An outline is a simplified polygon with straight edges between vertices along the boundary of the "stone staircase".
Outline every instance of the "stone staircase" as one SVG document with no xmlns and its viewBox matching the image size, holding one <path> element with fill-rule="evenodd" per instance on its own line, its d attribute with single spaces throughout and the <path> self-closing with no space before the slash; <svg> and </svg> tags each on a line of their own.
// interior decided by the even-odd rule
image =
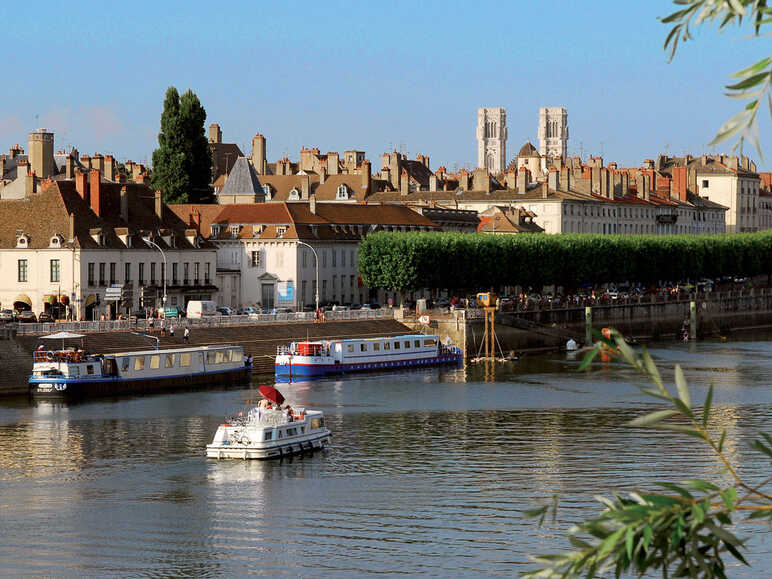
<svg viewBox="0 0 772 579">
<path fill-rule="evenodd" d="M 408 327 L 392 319 L 358 321 L 340 321 L 320 323 L 284 323 L 192 329 L 190 335 L 190 345 L 208 345 L 231 344 L 244 346 L 246 353 L 253 356 L 253 373 L 258 374 L 273 374 L 275 353 L 278 346 L 306 339 L 325 339 L 387 336 L 413 333 Z M 10 377 L 3 367 L 0 373 L 0 395 L 26 393 L 26 379 L 31 370 L 32 352 L 43 342 L 47 349 L 61 348 L 62 342 L 41 341 L 38 336 L 16 336 L 15 340 L 4 342 L 9 346 L 7 356 L 0 352 L 0 366 L 12 358 L 14 363 L 7 366 L 14 370 Z M 155 348 L 155 340 L 129 332 L 88 333 L 83 339 L 65 340 L 65 347 L 82 346 L 89 353 L 110 353 Z M 152 335 L 160 337 L 160 348 L 184 347 L 182 331 L 178 330 L 173 338 L 168 335 L 162 338 L 157 330 Z"/>
</svg>

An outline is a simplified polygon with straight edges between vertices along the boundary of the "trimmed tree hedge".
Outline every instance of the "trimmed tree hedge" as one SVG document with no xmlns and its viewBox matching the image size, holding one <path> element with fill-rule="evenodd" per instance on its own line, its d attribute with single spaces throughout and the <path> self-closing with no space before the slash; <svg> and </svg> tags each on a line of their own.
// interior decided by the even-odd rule
<svg viewBox="0 0 772 579">
<path fill-rule="evenodd" d="M 719 277 L 729 275 L 753 276 L 772 272 L 772 231 L 766 232 L 725 235 L 620 236 L 581 234 L 546 235 L 542 234 L 490 235 L 451 233 L 377 233 L 364 238 L 359 247 L 359 274 L 366 285 L 393 291 L 406 291 L 424 288 L 485 288 L 503 286 L 537 287 L 554 284 L 567 287 L 629 280 L 644 283 L 655 283 L 660 280 L 678 280 Z"/>
</svg>

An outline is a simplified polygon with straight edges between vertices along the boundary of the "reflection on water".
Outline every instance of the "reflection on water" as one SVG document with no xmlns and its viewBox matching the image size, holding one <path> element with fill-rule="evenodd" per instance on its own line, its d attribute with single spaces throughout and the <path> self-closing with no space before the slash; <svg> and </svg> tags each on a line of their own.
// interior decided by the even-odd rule
<svg viewBox="0 0 772 579">
<path fill-rule="evenodd" d="M 239 576 L 247 573 L 356 576 L 366 573 L 425 573 L 444 576 L 514 574 L 528 567 L 527 553 L 553 550 L 564 545 L 562 534 L 569 524 L 597 510 L 591 496 L 645 485 L 654 472 L 663 479 L 705 478 L 721 484 L 729 482 L 706 448 L 668 433 L 622 428 L 623 422 L 656 406 L 637 391 L 642 377 L 616 361 L 596 365 L 587 373 L 574 372 L 581 361 L 563 356 L 527 357 L 514 364 L 496 365 L 494 382 L 486 382 L 486 368 L 431 369 L 392 374 L 355 375 L 279 386 L 291 405 L 325 409 L 334 444 L 327 452 L 279 462 L 205 460 L 203 450 L 226 413 L 254 398 L 254 390 L 222 390 L 94 401 L 77 404 L 16 402 L 0 407 L 0 478 L 3 482 L 0 557 L 0 573 L 10 575 L 152 575 Z M 691 344 L 652 352 L 660 360 L 666 380 L 672 380 L 672 364 L 684 365 L 696 400 L 701 399 L 712 381 L 716 383 L 714 422 L 727 430 L 727 451 L 752 481 L 768 472 L 768 464 L 748 449 L 749 439 L 768 425 L 772 410 L 772 343 L 746 342 L 733 344 Z M 561 522 L 538 529 L 520 512 L 561 493 Z M 759 533 L 750 544 L 752 570 L 733 569 L 732 576 L 754 577 L 772 561 Z"/>
</svg>

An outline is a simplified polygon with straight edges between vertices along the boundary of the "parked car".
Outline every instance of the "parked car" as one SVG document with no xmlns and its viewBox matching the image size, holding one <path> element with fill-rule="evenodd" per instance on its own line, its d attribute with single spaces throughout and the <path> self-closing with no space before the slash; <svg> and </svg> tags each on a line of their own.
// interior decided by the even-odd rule
<svg viewBox="0 0 772 579">
<path fill-rule="evenodd" d="M 9 309 L 0 310 L 0 323 L 9 323 L 14 321 L 15 317 L 13 311 Z"/>
<path fill-rule="evenodd" d="M 37 321 L 36 315 L 31 311 L 26 310 L 18 313 L 17 316 L 17 321 L 20 323 L 36 323 Z"/>
<path fill-rule="evenodd" d="M 350 306 L 351 311 L 352 310 L 360 310 L 362 309 L 362 305 L 358 303 L 355 303 Z"/>
<path fill-rule="evenodd" d="M 52 323 L 55 321 L 53 317 L 50 313 L 46 312 L 41 312 L 38 316 L 38 322 L 41 323 Z"/>
<path fill-rule="evenodd" d="M 222 315 L 227 315 L 229 316 L 233 314 L 233 310 L 230 308 L 226 306 L 221 306 L 217 308 L 217 312 Z"/>
<path fill-rule="evenodd" d="M 246 306 L 246 307 L 241 308 L 238 313 L 240 315 L 246 315 L 257 314 L 261 313 L 259 310 L 254 307 L 250 306 Z"/>
<path fill-rule="evenodd" d="M 145 310 L 139 310 L 130 314 L 129 319 L 132 320 L 146 319 L 147 318 L 147 314 Z"/>
<path fill-rule="evenodd" d="M 167 306 L 163 308 L 159 308 L 159 317 L 170 319 L 176 319 L 182 317 L 181 309 L 176 306 Z"/>
</svg>

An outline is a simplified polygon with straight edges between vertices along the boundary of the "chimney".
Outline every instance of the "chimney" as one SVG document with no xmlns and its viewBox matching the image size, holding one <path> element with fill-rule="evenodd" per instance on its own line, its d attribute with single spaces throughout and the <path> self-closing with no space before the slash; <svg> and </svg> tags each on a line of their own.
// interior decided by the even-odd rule
<svg viewBox="0 0 772 579">
<path fill-rule="evenodd" d="M 310 193 L 310 177 L 308 174 L 300 175 L 301 179 L 301 200 L 305 200 L 309 199 Z"/>
<path fill-rule="evenodd" d="M 98 153 L 94 153 L 96 154 L 91 158 L 91 168 L 99 171 L 103 173 L 104 171 L 104 159 L 102 155 Z"/>
<path fill-rule="evenodd" d="M 160 190 L 156 190 L 154 194 L 154 206 L 155 214 L 159 221 L 162 221 L 163 213 L 163 208 L 161 192 Z"/>
<path fill-rule="evenodd" d="M 388 167 L 384 167 L 381 169 L 380 176 L 381 180 L 385 181 L 387 183 L 391 184 L 390 168 Z"/>
<path fill-rule="evenodd" d="M 483 191 L 490 194 L 491 184 L 490 174 L 486 168 L 478 168 L 473 171 L 472 178 L 472 189 L 476 191 Z"/>
<path fill-rule="evenodd" d="M 686 203 L 687 195 L 687 176 L 688 170 L 686 166 L 682 166 L 680 167 L 674 167 L 672 173 L 671 189 L 672 191 L 671 197 L 672 197 Z"/>
<path fill-rule="evenodd" d="M 97 216 L 102 216 L 102 202 L 101 179 L 101 174 L 99 170 L 95 169 L 91 169 L 89 173 L 89 184 L 91 207 L 94 212 Z"/>
<path fill-rule="evenodd" d="M 254 168 L 257 173 L 262 175 L 267 173 L 266 146 L 266 140 L 264 136 L 258 133 L 252 140 L 252 163 Z"/>
<path fill-rule="evenodd" d="M 548 187 L 555 191 L 559 190 L 560 180 L 560 176 L 559 171 L 553 167 L 549 169 L 548 178 Z"/>
<path fill-rule="evenodd" d="M 336 175 L 340 173 L 339 166 L 339 154 L 336 152 L 327 152 L 327 170 L 329 175 Z"/>
<path fill-rule="evenodd" d="M 731 157 L 727 157 L 726 160 L 727 165 L 729 169 L 738 170 L 739 168 L 739 161 L 737 156 L 733 156 Z"/>
<path fill-rule="evenodd" d="M 316 202 L 315 195 L 311 195 L 309 201 L 309 210 L 312 214 L 316 215 Z"/>
<path fill-rule="evenodd" d="M 571 170 L 568 166 L 564 166 L 560 171 L 559 179 L 559 183 L 564 191 L 569 191 L 571 186 Z"/>
<path fill-rule="evenodd" d="M 604 168 L 600 168 L 600 195 L 606 198 L 610 198 L 613 197 L 612 192 L 610 192 L 609 181 L 609 174 L 608 169 Z"/>
<path fill-rule="evenodd" d="M 115 178 L 115 182 L 120 183 L 125 183 L 126 179 L 125 175 L 121 172 L 116 172 Z"/>
<path fill-rule="evenodd" d="M 437 191 L 437 177 L 433 172 L 430 176 L 429 181 L 429 190 L 432 191 Z"/>
<path fill-rule="evenodd" d="M 209 126 L 209 143 L 218 144 L 222 142 L 222 135 L 219 124 L 214 123 Z"/>
<path fill-rule="evenodd" d="M 65 180 L 69 180 L 73 179 L 74 175 L 74 160 L 72 154 L 67 154 L 65 161 Z"/>
<path fill-rule="evenodd" d="M 25 177 L 25 195 L 28 196 L 36 192 L 36 187 L 35 178 L 36 176 L 34 172 L 28 170 L 28 171 Z"/>
<path fill-rule="evenodd" d="M 123 186 L 120 190 L 120 210 L 121 220 L 128 225 L 129 221 L 129 211 L 128 196 L 127 187 Z"/>
<path fill-rule="evenodd" d="M 201 224 L 201 215 L 199 209 L 194 209 L 190 215 L 190 226 L 195 229 L 200 234 Z"/>
<path fill-rule="evenodd" d="M 90 199 L 87 175 L 85 172 L 78 170 L 75 174 L 75 184 L 76 190 L 81 197 L 86 203 L 90 205 Z"/>
<path fill-rule="evenodd" d="M 591 185 L 591 192 L 597 194 L 601 194 L 601 188 L 600 184 L 601 178 L 600 172 L 601 170 L 599 166 L 595 165 L 590 169 Z M 595 158 L 591 158 L 592 160 L 597 159 Z"/>
<path fill-rule="evenodd" d="M 90 170 L 91 168 L 91 158 L 87 155 L 82 155 L 81 158 L 81 164 L 86 168 L 84 169 Z"/>
<path fill-rule="evenodd" d="M 143 172 L 138 178 L 136 182 L 143 185 L 149 186 L 151 181 L 150 177 L 147 173 Z"/>
<path fill-rule="evenodd" d="M 469 173 L 463 168 L 458 174 L 459 187 L 465 192 L 469 191 L 471 189 L 471 185 L 470 181 L 471 181 Z"/>
<path fill-rule="evenodd" d="M 144 172 L 144 168 L 141 164 L 137 163 L 132 165 L 132 172 L 130 177 L 136 182 L 139 182 L 141 177 Z"/>
<path fill-rule="evenodd" d="M 521 166 L 518 172 L 516 181 L 517 185 L 517 190 L 519 193 L 523 193 L 527 190 L 527 186 L 530 182 L 530 172 L 525 166 Z"/>
<path fill-rule="evenodd" d="M 313 149 L 308 149 L 302 146 L 300 153 L 300 170 L 305 171 L 314 171 L 313 162 L 315 157 Z"/>
<path fill-rule="evenodd" d="M 361 165 L 362 187 L 363 192 L 365 197 L 371 193 L 372 186 L 372 182 L 371 163 L 369 160 L 364 160 Z"/>
<path fill-rule="evenodd" d="M 399 189 L 402 196 L 408 195 L 409 191 L 409 177 L 406 170 L 402 169 L 400 176 L 400 180 L 399 182 L 400 186 Z"/>
<path fill-rule="evenodd" d="M 69 237 L 68 240 L 70 242 L 74 241 L 75 237 L 75 216 L 74 212 L 69 214 L 68 232 Z"/>
<path fill-rule="evenodd" d="M 115 181 L 115 161 L 113 155 L 106 155 L 104 158 L 104 174 L 106 179 L 111 181 Z"/>
<path fill-rule="evenodd" d="M 542 182 L 541 184 L 541 188 L 542 198 L 547 200 L 549 192 L 549 188 L 547 183 Z"/>
</svg>

